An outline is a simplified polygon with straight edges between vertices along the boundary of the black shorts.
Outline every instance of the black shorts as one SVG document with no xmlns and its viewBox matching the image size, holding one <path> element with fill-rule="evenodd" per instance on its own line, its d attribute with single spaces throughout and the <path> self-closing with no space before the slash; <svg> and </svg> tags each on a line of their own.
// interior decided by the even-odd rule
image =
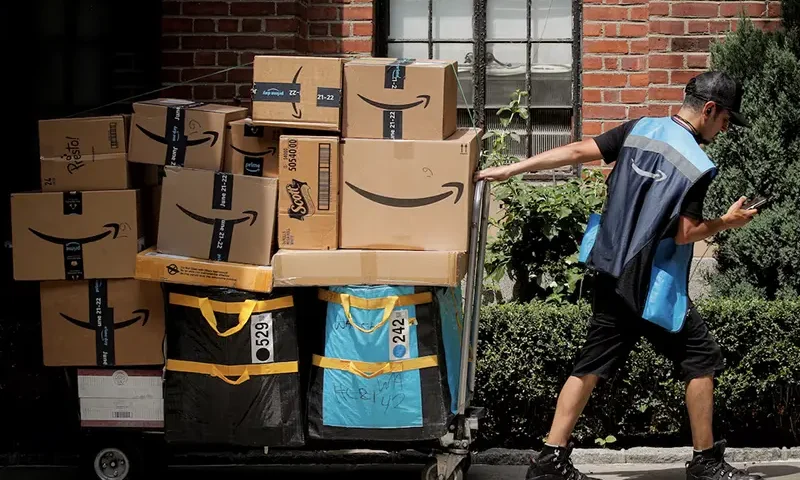
<svg viewBox="0 0 800 480">
<path fill-rule="evenodd" d="M 593 374 L 607 380 L 625 361 L 638 340 L 642 337 L 647 338 L 656 350 L 673 362 L 678 377 L 685 381 L 708 375 L 718 375 L 724 366 L 720 347 L 712 336 L 706 324 L 692 304 L 684 325 L 680 332 L 672 333 L 648 321 L 642 319 L 626 305 L 614 290 L 615 279 L 598 275 L 595 284 L 595 291 L 593 301 L 593 313 L 586 341 L 580 351 L 572 375 L 579 377 L 589 374 Z"/>
</svg>

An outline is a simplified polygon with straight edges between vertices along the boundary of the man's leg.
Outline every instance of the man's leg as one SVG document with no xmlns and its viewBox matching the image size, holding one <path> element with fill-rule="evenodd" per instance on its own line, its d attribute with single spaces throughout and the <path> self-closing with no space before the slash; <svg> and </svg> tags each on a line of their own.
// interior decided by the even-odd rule
<svg viewBox="0 0 800 480">
<path fill-rule="evenodd" d="M 713 393 L 714 387 L 712 374 L 695 378 L 688 382 L 686 390 L 686 401 L 692 433 L 693 444 L 695 451 L 703 451 L 711 449 L 714 444 L 712 424 L 713 414 Z"/>
<path fill-rule="evenodd" d="M 570 376 L 560 392 L 552 425 L 547 440 L 547 445 L 566 447 L 568 443 L 573 430 L 589 399 L 593 390 L 598 383 L 599 377 L 593 374 L 589 374 L 581 377 Z"/>
</svg>

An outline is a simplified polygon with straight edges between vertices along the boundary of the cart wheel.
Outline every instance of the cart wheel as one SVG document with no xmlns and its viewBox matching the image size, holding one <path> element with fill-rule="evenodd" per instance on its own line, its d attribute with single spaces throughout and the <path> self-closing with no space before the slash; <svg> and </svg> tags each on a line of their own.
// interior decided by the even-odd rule
<svg viewBox="0 0 800 480">
<path fill-rule="evenodd" d="M 422 471 L 421 480 L 440 480 L 438 474 L 438 466 L 435 460 L 426 465 Z M 465 480 L 466 476 L 466 470 L 469 468 L 468 461 L 467 462 L 463 462 L 457 466 L 452 475 L 444 480 Z"/>
<path fill-rule="evenodd" d="M 92 464 L 96 477 L 100 480 L 126 480 L 131 479 L 131 461 L 128 455 L 120 449 L 111 447 L 100 450 L 96 455 Z"/>
<path fill-rule="evenodd" d="M 144 461 L 142 446 L 143 441 L 140 437 L 136 439 L 113 435 L 101 435 L 94 438 L 89 439 L 83 449 L 81 467 L 83 472 L 80 478 L 85 478 L 101 480 L 139 480 L 148 469 Z"/>
</svg>

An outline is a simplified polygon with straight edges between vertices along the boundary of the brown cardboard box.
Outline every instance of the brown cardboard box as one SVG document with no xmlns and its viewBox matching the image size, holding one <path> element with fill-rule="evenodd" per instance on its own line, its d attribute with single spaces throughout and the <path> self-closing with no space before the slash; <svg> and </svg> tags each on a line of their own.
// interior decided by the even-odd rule
<svg viewBox="0 0 800 480">
<path fill-rule="evenodd" d="M 278 178 L 278 145 L 282 131 L 276 128 L 253 125 L 249 118 L 231 122 L 227 127 L 225 171 L 231 173 L 245 175 Z"/>
<path fill-rule="evenodd" d="M 269 265 L 273 253 L 277 200 L 277 179 L 233 174 L 175 167 L 165 167 L 165 176 L 163 180 L 157 246 L 158 252 L 211 260 L 262 265 Z"/>
<path fill-rule="evenodd" d="M 52 192 L 103 190 L 122 190 L 131 188 L 128 162 L 125 153 L 115 154 L 84 155 L 82 160 L 68 161 L 62 157 L 48 158 L 41 158 L 41 187 L 42 191 Z"/>
<path fill-rule="evenodd" d="M 342 67 L 344 60 L 338 58 L 290 56 L 275 56 L 257 55 L 254 60 L 254 83 L 252 91 L 252 116 L 254 123 L 269 126 L 302 128 L 314 130 L 339 131 L 341 121 Z"/>
<path fill-rule="evenodd" d="M 279 250 L 273 258 L 274 287 L 352 285 L 386 285 L 437 286 L 458 286 L 465 275 L 467 255 L 463 252 L 443 251 L 354 250 L 341 250 L 323 251 Z"/>
<path fill-rule="evenodd" d="M 342 136 L 346 138 L 374 138 L 440 140 L 447 138 L 456 131 L 457 100 L 458 90 L 456 75 L 457 61 L 431 60 L 418 61 L 407 59 L 366 58 L 353 60 L 344 65 L 344 103 Z"/>
<path fill-rule="evenodd" d="M 15 280 L 70 280 L 124 278 L 132 278 L 135 270 L 135 256 L 144 246 L 140 212 L 140 196 L 138 190 L 108 190 L 110 191 L 23 193 L 11 194 L 11 209 L 14 275 Z"/>
<path fill-rule="evenodd" d="M 163 346 L 165 331 L 163 295 L 158 284 L 138 281 L 133 279 L 99 280 L 41 282 L 40 288 L 42 331 L 44 366 L 95 366 L 159 365 L 164 363 Z"/>
<path fill-rule="evenodd" d="M 67 162 L 84 161 L 92 155 L 117 154 L 128 152 L 128 131 L 129 117 L 121 115 L 112 116 L 69 118 L 40 120 L 38 124 L 39 130 L 39 155 L 43 158 L 60 158 Z"/>
<path fill-rule="evenodd" d="M 205 260 L 183 256 L 158 253 L 154 247 L 137 254 L 135 278 L 146 281 L 174 283 L 189 285 L 225 287 L 234 288 L 242 290 L 268 293 L 272 291 L 273 283 L 272 279 L 273 267 L 267 266 Z"/>
<path fill-rule="evenodd" d="M 466 251 L 468 247 L 469 230 L 473 191 L 473 173 L 477 165 L 480 131 L 476 129 L 460 129 L 447 140 L 430 141 L 347 139 L 342 142 L 341 174 L 342 178 L 340 240 L 340 248 L 414 250 L 443 250 Z"/>
<path fill-rule="evenodd" d="M 174 99 L 156 99 L 133 104 L 134 113 L 132 119 L 129 158 L 130 162 L 160 165 L 169 165 L 218 171 L 222 169 L 224 154 L 225 135 L 226 127 L 229 122 L 244 118 L 248 115 L 246 108 L 212 104 L 206 104 Z"/>
<path fill-rule="evenodd" d="M 339 137 L 295 136 L 283 135 L 280 141 L 280 186 L 278 222 L 278 248 L 335 250 L 338 246 L 338 190 L 339 166 Z"/>
</svg>

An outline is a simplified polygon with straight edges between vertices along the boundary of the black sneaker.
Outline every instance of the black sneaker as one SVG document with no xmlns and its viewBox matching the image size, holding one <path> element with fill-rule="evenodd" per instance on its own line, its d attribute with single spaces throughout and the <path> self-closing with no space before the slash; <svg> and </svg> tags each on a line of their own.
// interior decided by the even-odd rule
<svg viewBox="0 0 800 480">
<path fill-rule="evenodd" d="M 686 463 L 686 476 L 687 480 L 761 480 L 763 476 L 750 473 L 736 468 L 727 463 L 724 459 L 724 455 L 726 443 L 723 439 L 715 443 L 713 448 L 706 454 L 696 455 L 692 461 Z"/>
<path fill-rule="evenodd" d="M 587 476 L 576 469 L 573 465 L 570 456 L 575 445 L 571 443 L 566 448 L 560 447 L 556 448 L 545 446 L 537 458 L 533 459 L 526 475 L 526 480 L 599 480 Z"/>
</svg>

